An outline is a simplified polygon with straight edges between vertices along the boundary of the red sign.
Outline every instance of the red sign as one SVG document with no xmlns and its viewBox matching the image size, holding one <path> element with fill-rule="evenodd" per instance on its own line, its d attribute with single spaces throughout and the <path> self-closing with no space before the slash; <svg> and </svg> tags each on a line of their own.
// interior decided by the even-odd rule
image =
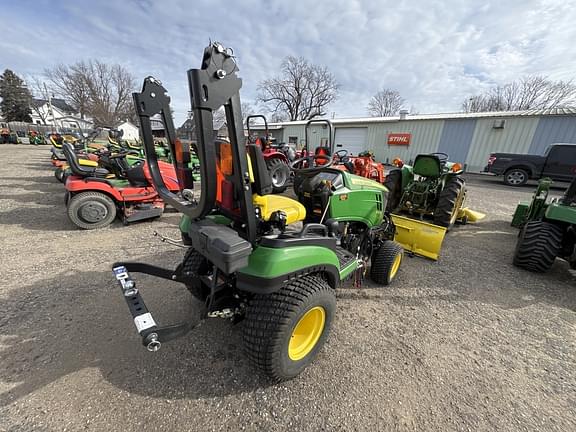
<svg viewBox="0 0 576 432">
<path fill-rule="evenodd" d="M 388 145 L 409 145 L 410 143 L 411 138 L 411 134 L 409 133 L 392 133 L 388 134 Z"/>
</svg>

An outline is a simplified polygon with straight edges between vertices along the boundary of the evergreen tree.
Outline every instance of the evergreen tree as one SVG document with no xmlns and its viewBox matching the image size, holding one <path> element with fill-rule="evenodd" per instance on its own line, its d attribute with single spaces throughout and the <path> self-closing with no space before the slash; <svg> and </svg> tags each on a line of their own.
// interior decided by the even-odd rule
<svg viewBox="0 0 576 432">
<path fill-rule="evenodd" d="M 2 100 L 0 103 L 0 110 L 6 122 L 14 121 L 31 122 L 31 95 L 23 80 L 10 70 L 6 69 L 0 77 L 0 97 Z"/>
</svg>

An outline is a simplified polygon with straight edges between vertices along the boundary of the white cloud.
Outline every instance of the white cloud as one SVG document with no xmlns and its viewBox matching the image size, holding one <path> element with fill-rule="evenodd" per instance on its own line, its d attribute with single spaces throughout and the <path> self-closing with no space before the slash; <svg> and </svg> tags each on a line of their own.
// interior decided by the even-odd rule
<svg viewBox="0 0 576 432">
<path fill-rule="evenodd" d="M 340 116 L 363 116 L 370 96 L 382 86 L 398 89 L 407 101 L 421 112 L 458 111 L 463 99 L 494 84 L 500 84 L 527 74 L 537 73 L 560 79 L 576 78 L 576 71 L 572 59 L 576 58 L 575 35 L 576 12 L 566 1 L 486 1 L 481 4 L 456 0 L 436 1 L 363 1 L 341 0 L 314 2 L 307 0 L 275 1 L 254 0 L 236 1 L 211 0 L 179 1 L 99 1 L 88 7 L 83 1 L 38 1 L 35 8 L 14 2 L 3 8 L 3 20 L 10 23 L 10 32 L 4 32 L 0 44 L 2 53 L 0 68 L 10 68 L 23 75 L 41 73 L 45 67 L 91 57 L 124 64 L 141 80 L 149 74 L 161 79 L 169 90 L 178 122 L 182 121 L 189 107 L 186 70 L 199 65 L 203 48 L 211 37 L 234 48 L 244 82 L 242 96 L 249 101 L 255 98 L 258 81 L 275 74 L 283 57 L 287 55 L 300 55 L 330 68 L 342 85 L 342 96 L 329 110 Z"/>
</svg>

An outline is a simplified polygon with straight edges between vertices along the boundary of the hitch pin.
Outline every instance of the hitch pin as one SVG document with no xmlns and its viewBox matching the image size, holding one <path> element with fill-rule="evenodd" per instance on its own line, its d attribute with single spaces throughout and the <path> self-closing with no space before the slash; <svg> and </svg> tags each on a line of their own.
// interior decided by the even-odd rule
<svg viewBox="0 0 576 432">
<path fill-rule="evenodd" d="M 187 248 L 187 246 L 183 245 L 181 240 L 178 240 L 167 237 L 160 234 L 156 231 L 154 231 L 153 234 L 154 237 L 158 237 L 159 238 L 161 242 L 166 243 L 172 244 L 172 245 L 183 248 Z"/>
</svg>

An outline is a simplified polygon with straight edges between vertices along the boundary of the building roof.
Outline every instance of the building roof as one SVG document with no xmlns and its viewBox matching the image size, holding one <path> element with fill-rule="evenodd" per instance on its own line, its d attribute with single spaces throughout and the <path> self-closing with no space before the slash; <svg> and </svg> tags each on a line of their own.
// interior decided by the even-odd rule
<svg viewBox="0 0 576 432">
<path fill-rule="evenodd" d="M 53 106 L 66 113 L 74 113 L 77 111 L 67 103 L 64 99 L 56 98 L 52 98 L 51 101 L 52 106 Z M 42 106 L 48 103 L 46 99 L 32 98 L 32 104 L 38 107 Z"/>
<path fill-rule="evenodd" d="M 341 124 L 362 123 L 376 123 L 406 121 L 417 120 L 440 120 L 453 119 L 476 118 L 492 118 L 540 116 L 576 116 L 576 108 L 553 108 L 551 109 L 537 109 L 521 111 L 503 111 L 489 112 L 467 113 L 463 112 L 451 113 L 425 114 L 408 115 L 402 120 L 400 116 L 384 117 L 369 117 L 347 118 L 338 118 L 329 120 L 335 125 Z M 287 125 L 305 125 L 307 121 L 297 121 L 274 123 L 268 124 L 270 130 L 279 129 Z M 256 129 L 264 129 L 264 124 L 257 124 L 250 127 Z"/>
</svg>

